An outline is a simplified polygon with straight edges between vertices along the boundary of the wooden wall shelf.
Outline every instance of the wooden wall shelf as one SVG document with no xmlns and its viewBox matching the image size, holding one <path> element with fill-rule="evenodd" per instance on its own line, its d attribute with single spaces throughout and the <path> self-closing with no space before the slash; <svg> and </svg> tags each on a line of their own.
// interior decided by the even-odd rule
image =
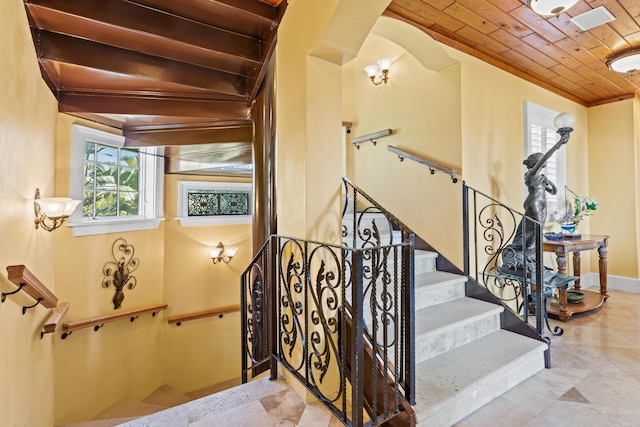
<svg viewBox="0 0 640 427">
<path fill-rule="evenodd" d="M 240 311 L 240 305 L 232 305 L 210 310 L 187 314 L 180 315 L 169 317 L 168 321 L 169 325 L 174 323 L 178 326 L 180 326 L 182 322 L 203 318 L 216 316 L 223 317 L 224 314 L 226 314 Z"/>
<path fill-rule="evenodd" d="M 63 333 L 61 338 L 65 339 L 75 330 L 94 327 L 94 332 L 98 330 L 106 323 L 112 322 L 127 318 L 132 322 L 140 315 L 150 313 L 154 316 L 161 311 L 167 309 L 168 305 L 166 304 L 160 304 L 143 308 L 121 312 L 109 315 L 105 315 L 77 321 L 67 323 L 63 324 Z"/>
<path fill-rule="evenodd" d="M 8 279 L 13 283 L 17 285 L 18 289 L 13 292 L 8 293 L 2 292 L 2 302 L 4 302 L 7 296 L 14 294 L 21 290 L 22 290 L 35 300 L 36 300 L 36 304 L 29 306 L 24 306 L 22 311 L 25 315 L 27 308 L 32 308 L 41 303 L 45 308 L 53 308 L 57 306 L 58 298 L 38 279 L 23 265 L 15 265 L 6 267 L 8 274 Z"/>
</svg>

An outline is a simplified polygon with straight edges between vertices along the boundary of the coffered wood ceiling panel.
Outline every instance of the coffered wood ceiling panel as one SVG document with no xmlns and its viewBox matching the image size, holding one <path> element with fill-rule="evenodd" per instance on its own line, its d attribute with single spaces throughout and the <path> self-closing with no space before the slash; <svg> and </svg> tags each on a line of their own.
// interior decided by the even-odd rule
<svg viewBox="0 0 640 427">
<path fill-rule="evenodd" d="M 259 89 L 275 45 L 277 30 L 289 2 L 276 0 L 24 0 L 25 7 L 43 77 L 58 100 L 60 111 L 122 129 L 128 145 L 184 145 L 226 142 L 236 144 L 252 137 L 251 105 Z M 640 0 L 582 0 L 567 12 L 549 19 L 538 16 L 521 0 L 392 0 L 384 14 L 408 22 L 430 34 L 433 38 L 586 106 L 630 98 L 639 90 L 640 72 L 633 76 L 609 71 L 605 64 L 613 55 L 640 46 Z M 615 17 L 615 21 L 583 32 L 570 18 L 604 5 Z"/>
<path fill-rule="evenodd" d="M 128 146 L 155 145 L 183 145 L 225 142 L 235 143 L 252 141 L 251 105 L 259 90 L 275 45 L 278 26 L 286 8 L 286 2 L 276 0 L 24 0 L 25 7 L 43 77 L 58 100 L 60 111 L 122 129 Z"/>
<path fill-rule="evenodd" d="M 616 73 L 607 68 L 606 61 L 614 55 L 640 46 L 640 0 L 581 0 L 566 12 L 556 17 L 546 19 L 536 14 L 522 0 L 393 0 L 386 10 L 385 15 L 406 21 L 422 29 L 438 41 L 476 57 L 585 106 L 591 106 L 631 98 L 640 88 L 640 72 L 633 75 Z M 569 19 L 600 6 L 605 6 L 615 17 L 614 21 L 584 32 Z"/>
</svg>

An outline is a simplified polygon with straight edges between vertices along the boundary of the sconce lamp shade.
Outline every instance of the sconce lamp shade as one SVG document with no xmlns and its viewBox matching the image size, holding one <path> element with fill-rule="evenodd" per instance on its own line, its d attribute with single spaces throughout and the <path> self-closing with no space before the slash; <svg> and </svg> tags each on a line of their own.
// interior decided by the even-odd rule
<svg viewBox="0 0 640 427">
<path fill-rule="evenodd" d="M 566 11 L 573 6 L 579 1 L 577 0 L 528 0 L 528 4 L 531 9 L 536 13 L 542 16 L 557 16 L 562 13 Z"/>
<path fill-rule="evenodd" d="M 237 247 L 226 247 L 225 251 L 226 255 L 230 258 L 233 258 L 235 255 L 238 249 Z"/>
<path fill-rule="evenodd" d="M 633 74 L 639 70 L 640 70 L 640 49 L 633 49 L 615 56 L 606 62 L 607 67 L 611 70 L 622 73 L 628 73 Z"/>
<path fill-rule="evenodd" d="M 571 113 L 565 112 L 557 115 L 554 120 L 554 125 L 558 129 L 569 128 L 573 128 L 573 127 L 575 123 L 575 118 Z"/>
<path fill-rule="evenodd" d="M 377 65 L 378 65 L 380 70 L 385 71 L 389 71 L 391 66 L 391 60 L 388 58 L 383 58 L 377 61 Z"/>
<path fill-rule="evenodd" d="M 60 227 L 74 211 L 81 202 L 80 200 L 74 200 L 70 198 L 55 197 L 51 198 L 41 198 L 39 189 L 36 189 L 34 200 L 35 224 L 36 229 L 40 227 L 48 231 L 52 231 Z"/>
<path fill-rule="evenodd" d="M 215 259 L 219 257 L 222 251 L 222 248 L 218 247 L 210 249 L 210 255 L 212 259 Z"/>
<path fill-rule="evenodd" d="M 374 78 L 377 74 L 379 72 L 380 68 L 378 65 L 370 65 L 364 68 L 367 74 L 370 78 Z"/>
<path fill-rule="evenodd" d="M 59 198 L 55 197 L 53 198 L 40 198 L 35 201 L 40 206 L 41 212 L 49 218 L 67 217 L 71 215 L 81 201 L 79 200 L 74 200 L 70 198 Z"/>
</svg>

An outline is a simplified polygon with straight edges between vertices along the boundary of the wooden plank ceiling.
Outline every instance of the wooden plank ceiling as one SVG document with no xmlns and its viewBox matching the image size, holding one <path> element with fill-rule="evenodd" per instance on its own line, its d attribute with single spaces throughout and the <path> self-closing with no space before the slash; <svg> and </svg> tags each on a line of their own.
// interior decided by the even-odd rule
<svg viewBox="0 0 640 427">
<path fill-rule="evenodd" d="M 474 56 L 585 106 L 591 106 L 633 97 L 640 88 L 640 72 L 633 75 L 616 73 L 607 68 L 606 61 L 614 55 L 640 46 L 640 0 L 581 0 L 574 6 L 558 16 L 546 19 L 536 14 L 522 0 L 393 0 L 386 10 L 385 15 L 404 20 L 424 30 L 438 41 Z M 569 19 L 603 5 L 614 15 L 615 20 L 584 32 Z"/>
<path fill-rule="evenodd" d="M 252 140 L 251 104 L 265 75 L 265 67 L 274 49 L 278 27 L 288 2 L 279 0 L 54 0 L 24 0 L 43 77 L 58 100 L 60 111 L 122 129 L 128 146 L 154 145 L 167 146 L 219 143 L 246 143 Z M 639 90 L 640 72 L 633 76 L 609 71 L 604 63 L 615 54 L 640 46 L 640 0 L 583 0 L 560 16 L 546 19 L 537 15 L 521 0 L 392 0 L 384 14 L 406 21 L 422 29 L 436 39 L 586 106 L 630 98 Z M 582 32 L 569 18 L 603 5 L 617 18 L 613 22 Z"/>
<path fill-rule="evenodd" d="M 287 5 L 276 0 L 24 0 L 25 6 L 43 78 L 59 101 L 59 111 L 122 129 L 128 146 L 156 145 L 161 146 L 215 143 L 251 143 L 253 135 L 250 108 L 262 82 L 275 45 L 277 29 Z"/>
</svg>

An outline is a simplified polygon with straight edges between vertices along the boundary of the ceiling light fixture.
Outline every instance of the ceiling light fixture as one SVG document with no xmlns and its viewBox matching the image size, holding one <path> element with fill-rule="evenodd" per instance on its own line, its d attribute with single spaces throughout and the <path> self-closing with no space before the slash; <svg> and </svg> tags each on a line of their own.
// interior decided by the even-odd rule
<svg viewBox="0 0 640 427">
<path fill-rule="evenodd" d="M 640 70 L 640 48 L 635 48 L 619 54 L 617 54 L 607 61 L 606 64 L 609 69 L 621 73 L 628 73 L 631 75 L 633 75 Z"/>
<path fill-rule="evenodd" d="M 573 6 L 579 1 L 577 0 L 528 0 L 528 6 L 536 13 L 543 16 L 548 17 L 557 16 L 566 11 Z"/>
<path fill-rule="evenodd" d="M 366 66 L 365 70 L 374 85 L 379 85 L 382 83 L 387 83 L 388 79 L 388 75 L 390 68 L 391 64 L 391 60 L 387 58 L 383 58 L 379 60 L 378 59 L 377 64 Z M 378 72 L 382 72 L 380 76 L 378 76 Z M 376 83 L 376 77 L 379 77 L 379 79 Z"/>
<path fill-rule="evenodd" d="M 58 197 L 50 198 L 41 198 L 39 189 L 36 189 L 34 200 L 35 224 L 36 230 L 40 227 L 50 232 L 60 227 L 68 218 L 73 212 L 81 201 L 68 198 L 62 198 Z M 45 223 L 46 219 L 50 221 L 50 224 Z"/>
</svg>

